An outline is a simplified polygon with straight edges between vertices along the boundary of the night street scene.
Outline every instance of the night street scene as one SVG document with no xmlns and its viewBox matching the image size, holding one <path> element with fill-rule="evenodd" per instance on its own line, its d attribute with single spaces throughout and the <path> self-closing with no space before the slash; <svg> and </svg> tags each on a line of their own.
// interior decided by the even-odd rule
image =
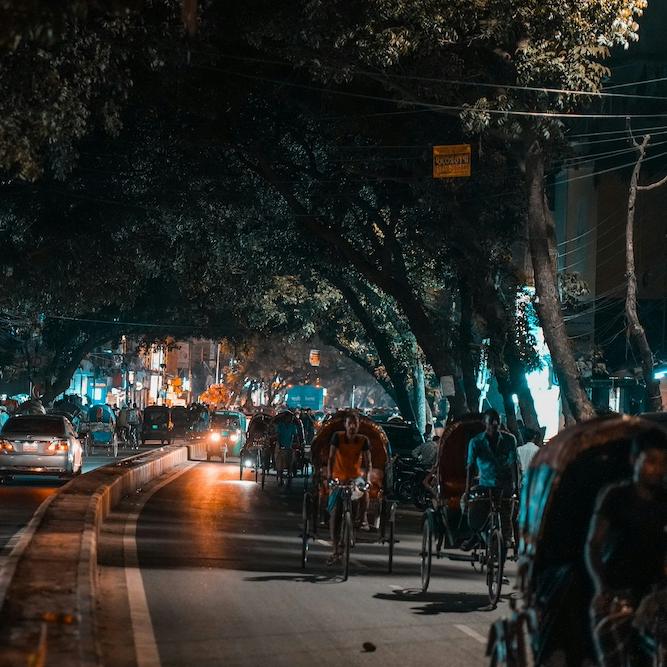
<svg viewBox="0 0 667 667">
<path fill-rule="evenodd" d="M 0 1 L 0 667 L 667 667 L 667 3 L 663 0 L 97 0 Z"/>
</svg>

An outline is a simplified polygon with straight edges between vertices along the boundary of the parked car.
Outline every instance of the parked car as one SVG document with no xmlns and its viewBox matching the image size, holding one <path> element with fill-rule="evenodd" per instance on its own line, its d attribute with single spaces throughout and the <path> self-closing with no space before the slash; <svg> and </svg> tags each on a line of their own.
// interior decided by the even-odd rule
<svg viewBox="0 0 667 667">
<path fill-rule="evenodd" d="M 74 477 L 82 472 L 83 451 L 70 420 L 60 415 L 22 415 L 12 417 L 6 422 L 0 434 L 0 480 L 16 475 L 49 475 L 63 477 Z"/>
</svg>

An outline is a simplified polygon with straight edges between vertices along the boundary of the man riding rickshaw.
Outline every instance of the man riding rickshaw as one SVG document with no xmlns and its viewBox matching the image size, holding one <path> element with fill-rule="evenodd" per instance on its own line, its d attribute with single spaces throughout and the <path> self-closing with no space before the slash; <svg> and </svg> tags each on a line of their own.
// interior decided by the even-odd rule
<svg viewBox="0 0 667 667">
<path fill-rule="evenodd" d="M 310 540 L 315 538 L 321 521 L 329 517 L 332 537 L 332 564 L 342 563 L 343 579 L 347 579 L 349 568 L 349 549 L 356 541 L 375 542 L 388 545 L 388 571 L 392 572 L 395 537 L 396 503 L 389 500 L 385 473 L 391 458 L 388 438 L 379 424 L 355 412 L 343 411 L 336 414 L 321 427 L 312 443 L 311 456 L 313 471 L 312 483 L 304 491 L 302 514 L 302 567 L 306 566 Z M 342 514 L 341 527 L 349 530 L 339 530 L 337 518 Z"/>
<path fill-rule="evenodd" d="M 561 432 L 536 454 L 525 476 L 519 520 L 519 554 L 518 585 L 521 602 L 512 601 L 513 615 L 494 624 L 488 646 L 492 665 L 570 665 L 633 666 L 666 665 L 667 626 L 667 433 L 641 417 L 615 416 L 588 421 Z"/>
<path fill-rule="evenodd" d="M 289 489 L 294 472 L 294 464 L 295 450 L 300 448 L 303 452 L 303 439 L 302 430 L 293 412 L 285 411 L 273 417 L 272 430 L 272 439 L 274 443 L 274 465 L 277 475 L 279 486 L 283 486 L 285 482 L 285 472 L 287 475 L 286 485 Z"/>
<path fill-rule="evenodd" d="M 474 566 L 479 566 L 485 575 L 491 610 L 498 604 L 505 579 L 504 568 L 509 546 L 514 543 L 511 519 L 516 506 L 516 441 L 512 435 L 500 429 L 500 420 L 496 410 L 488 410 L 481 421 L 480 416 L 474 415 L 452 424 L 444 431 L 440 441 L 437 464 L 424 484 L 431 485 L 433 496 L 432 507 L 427 508 L 424 514 L 422 528 L 421 573 L 421 589 L 426 592 L 430 584 L 433 558 L 447 558 L 451 560 L 469 562 Z M 457 551 L 445 550 L 459 547 Z"/>
</svg>

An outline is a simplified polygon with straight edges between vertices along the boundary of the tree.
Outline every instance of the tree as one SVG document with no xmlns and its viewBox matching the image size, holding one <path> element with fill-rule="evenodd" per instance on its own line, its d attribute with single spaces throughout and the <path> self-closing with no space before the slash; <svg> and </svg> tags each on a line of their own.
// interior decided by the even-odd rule
<svg viewBox="0 0 667 667">
<path fill-rule="evenodd" d="M 639 355 L 645 388 L 645 404 L 647 409 L 651 411 L 662 411 L 660 384 L 654 377 L 654 357 L 647 338 L 645 330 L 640 321 L 637 310 L 637 280 L 635 268 L 634 243 L 634 227 L 636 200 L 639 191 L 647 191 L 655 189 L 667 183 L 667 176 L 650 184 L 639 185 L 641 169 L 651 140 L 651 134 L 645 134 L 640 142 L 630 133 L 631 141 L 637 152 L 638 157 L 632 172 L 629 188 L 625 246 L 626 274 L 627 279 L 625 309 L 628 334 Z"/>
<path fill-rule="evenodd" d="M 636 41 L 638 26 L 635 19 L 648 4 L 643 0 L 599 0 L 582 4 L 576 0 L 542 3 L 532 0 L 473 3 L 462 0 L 445 5 L 423 0 L 409 3 L 393 2 L 342 3 L 297 3 L 292 12 L 278 13 L 256 25 L 249 39 L 297 64 L 305 64 L 321 81 L 332 82 L 367 80 L 381 85 L 385 92 L 373 92 L 377 98 L 387 99 L 388 94 L 407 108 L 460 115 L 464 130 L 480 137 L 499 136 L 506 140 L 525 176 L 528 233 L 539 316 L 567 405 L 578 420 L 592 416 L 592 407 L 580 384 L 574 357 L 566 338 L 556 279 L 554 227 L 545 199 L 545 177 L 554 148 L 558 149 L 564 128 L 558 116 L 579 109 L 599 91 L 607 70 L 602 64 L 611 46 Z"/>
</svg>

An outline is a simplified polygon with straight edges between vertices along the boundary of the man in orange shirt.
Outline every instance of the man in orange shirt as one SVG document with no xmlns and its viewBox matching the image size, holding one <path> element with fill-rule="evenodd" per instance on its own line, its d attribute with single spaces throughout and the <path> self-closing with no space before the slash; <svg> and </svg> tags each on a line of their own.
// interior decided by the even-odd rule
<svg viewBox="0 0 667 667">
<path fill-rule="evenodd" d="M 358 433 L 359 429 L 359 415 L 355 412 L 347 412 L 345 419 L 345 431 L 339 431 L 334 433 L 331 440 L 327 471 L 328 479 L 336 479 L 342 484 L 348 483 L 354 480 L 366 482 L 371 469 L 370 446 L 368 438 Z M 331 536 L 334 552 L 328 563 L 333 564 L 340 559 L 340 514 L 339 489 L 334 489 L 330 494 L 328 506 L 330 517 L 330 524 Z M 368 493 L 364 492 L 357 502 L 357 515 L 363 522 L 362 529 L 368 529 L 366 517 L 368 506 Z"/>
</svg>

